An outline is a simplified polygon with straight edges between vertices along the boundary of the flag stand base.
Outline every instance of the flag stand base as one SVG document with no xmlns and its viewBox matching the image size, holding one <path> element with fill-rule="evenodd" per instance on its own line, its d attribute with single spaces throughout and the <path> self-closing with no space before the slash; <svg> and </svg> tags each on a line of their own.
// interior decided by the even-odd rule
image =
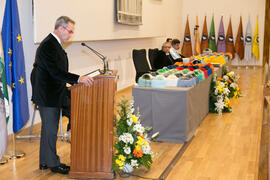
<svg viewBox="0 0 270 180">
<path fill-rule="evenodd" d="M 21 158 L 25 156 L 25 152 L 21 151 L 9 151 L 8 153 L 9 159 L 16 159 Z"/>
<path fill-rule="evenodd" d="M 28 139 L 36 138 L 40 138 L 40 135 L 23 135 L 21 136 L 16 136 L 16 139 L 25 139 L 30 138 Z"/>
<path fill-rule="evenodd" d="M 0 160 L 0 165 L 3 165 L 7 163 L 8 161 L 8 159 L 4 157 L 3 156 Z"/>
</svg>

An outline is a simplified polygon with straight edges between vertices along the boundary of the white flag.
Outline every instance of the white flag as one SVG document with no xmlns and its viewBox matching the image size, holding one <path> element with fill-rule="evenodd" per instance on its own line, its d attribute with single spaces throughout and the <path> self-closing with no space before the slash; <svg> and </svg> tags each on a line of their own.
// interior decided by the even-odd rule
<svg viewBox="0 0 270 180">
<path fill-rule="evenodd" d="M 245 55 L 244 57 L 246 61 L 249 61 L 251 59 L 252 55 L 252 40 L 253 42 L 252 36 L 250 18 L 249 20 L 246 28 L 245 41 Z"/>
<path fill-rule="evenodd" d="M 3 95 L 2 86 L 3 88 L 2 83 L 0 80 L 0 159 L 1 159 L 6 150 L 7 146 L 7 128 L 6 121 L 5 104 Z"/>
<path fill-rule="evenodd" d="M 7 116 L 9 111 L 8 100 L 9 99 L 4 97 L 7 96 L 8 96 L 7 93 L 6 83 L 4 69 L 4 62 L 2 56 L 3 58 L 2 44 L 1 33 L 0 35 L 0 159 L 1 159 L 6 150 L 7 146 L 7 123 L 9 116 Z"/>
</svg>

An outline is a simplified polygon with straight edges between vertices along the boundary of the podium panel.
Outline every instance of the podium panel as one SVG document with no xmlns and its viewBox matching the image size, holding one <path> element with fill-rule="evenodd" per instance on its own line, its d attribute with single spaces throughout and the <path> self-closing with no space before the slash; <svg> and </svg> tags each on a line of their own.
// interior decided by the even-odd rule
<svg viewBox="0 0 270 180">
<path fill-rule="evenodd" d="M 94 83 L 89 87 L 82 84 L 74 85 L 71 89 L 71 160 L 69 176 L 72 178 L 100 178 L 113 179 L 113 172 L 111 171 L 113 147 L 113 129 L 114 107 L 114 98 L 116 87 L 116 73 L 113 75 L 101 75 L 94 77 Z"/>
</svg>

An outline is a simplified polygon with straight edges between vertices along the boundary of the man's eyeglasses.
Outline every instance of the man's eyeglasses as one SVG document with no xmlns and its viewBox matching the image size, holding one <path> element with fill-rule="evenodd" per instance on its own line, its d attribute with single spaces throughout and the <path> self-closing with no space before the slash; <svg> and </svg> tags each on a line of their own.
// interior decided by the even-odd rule
<svg viewBox="0 0 270 180">
<path fill-rule="evenodd" d="M 69 34 L 73 34 L 74 32 L 66 27 L 61 25 L 59 26 L 63 27 L 66 31 L 67 30 Z"/>
<path fill-rule="evenodd" d="M 172 48 L 169 46 L 163 46 L 163 48 Z"/>
</svg>

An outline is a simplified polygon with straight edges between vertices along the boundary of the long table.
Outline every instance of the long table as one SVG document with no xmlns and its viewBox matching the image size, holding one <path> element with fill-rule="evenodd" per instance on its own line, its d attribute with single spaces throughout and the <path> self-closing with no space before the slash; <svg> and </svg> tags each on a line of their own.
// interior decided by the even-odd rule
<svg viewBox="0 0 270 180">
<path fill-rule="evenodd" d="M 213 74 L 206 79 L 195 86 L 191 87 L 184 88 L 176 87 L 169 87 L 161 89 L 156 88 L 142 87 L 133 87 L 132 92 L 134 99 L 135 107 L 139 107 L 141 118 L 141 122 L 145 127 L 150 126 L 153 128 L 149 135 L 151 136 L 154 133 L 159 132 L 159 136 L 157 137 L 157 141 L 173 142 L 177 142 L 182 143 L 190 140 L 200 123 L 209 112 L 209 90 L 211 81 Z M 215 70 L 219 77 L 221 73 L 221 68 Z"/>
</svg>

